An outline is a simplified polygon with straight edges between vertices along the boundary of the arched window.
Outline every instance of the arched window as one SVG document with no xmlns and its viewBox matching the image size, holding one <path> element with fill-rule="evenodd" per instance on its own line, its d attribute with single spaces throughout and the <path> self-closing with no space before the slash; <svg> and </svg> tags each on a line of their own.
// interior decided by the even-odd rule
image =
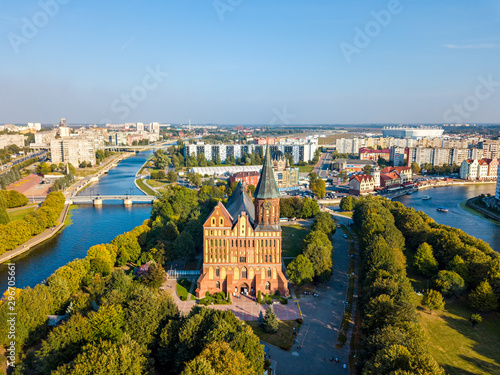
<svg viewBox="0 0 500 375">
<path fill-rule="evenodd" d="M 231 240 L 231 246 L 235 247 L 234 246 L 234 240 Z"/>
<path fill-rule="evenodd" d="M 216 281 L 216 288 L 219 289 L 220 289 L 220 282 L 218 281 Z"/>
<path fill-rule="evenodd" d="M 276 240 L 274 240 L 274 246 L 276 246 Z"/>
<path fill-rule="evenodd" d="M 242 272 L 242 278 L 245 279 L 247 278 L 247 271 L 246 267 L 243 267 Z"/>
<path fill-rule="evenodd" d="M 220 226 L 223 226 L 224 222 L 223 218 L 221 216 L 220 221 Z"/>
<path fill-rule="evenodd" d="M 269 262 L 272 263 L 272 257 L 273 259 L 272 255 L 273 254 L 269 255 Z"/>
<path fill-rule="evenodd" d="M 213 230 L 210 230 L 210 234 L 212 237 L 213 233 Z"/>
<path fill-rule="evenodd" d="M 265 257 L 265 261 L 267 264 L 268 260 L 268 256 L 266 253 Z"/>
<path fill-rule="evenodd" d="M 220 271 L 219 267 L 216 267 L 215 273 L 217 278 L 218 277 L 220 276 Z"/>
<path fill-rule="evenodd" d="M 268 244 L 268 240 L 265 240 L 265 245 L 267 248 Z"/>
<path fill-rule="evenodd" d="M 266 282 L 265 285 L 265 290 L 270 290 L 271 285 L 270 282 Z"/>
<path fill-rule="evenodd" d="M 224 238 L 223 242 L 223 246 L 226 246 L 226 242 Z"/>
<path fill-rule="evenodd" d="M 240 241 L 240 247 L 243 247 L 241 238 Z"/>
<path fill-rule="evenodd" d="M 270 278 L 271 278 L 272 274 L 271 273 L 271 268 L 268 268 L 267 273 L 267 277 Z"/>
<path fill-rule="evenodd" d="M 210 243 L 210 245 L 213 246 L 213 240 L 211 238 Z"/>
<path fill-rule="evenodd" d="M 255 247 L 255 240 L 251 240 L 253 241 L 253 245 L 251 246 Z"/>
<path fill-rule="evenodd" d="M 219 246 L 222 246 L 222 240 L 219 239 Z"/>
</svg>

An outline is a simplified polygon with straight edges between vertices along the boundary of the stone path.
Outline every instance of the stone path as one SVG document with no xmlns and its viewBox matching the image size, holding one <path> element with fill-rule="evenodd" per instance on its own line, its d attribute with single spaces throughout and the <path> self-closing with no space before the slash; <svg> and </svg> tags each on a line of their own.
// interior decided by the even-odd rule
<svg viewBox="0 0 500 375">
<path fill-rule="evenodd" d="M 261 310 L 264 315 L 269 306 L 265 304 L 259 304 L 247 297 L 242 296 L 241 298 L 232 298 L 232 305 L 209 305 L 208 307 L 218 310 L 230 310 L 240 319 L 246 321 L 252 321 L 257 320 Z M 301 317 L 300 311 L 298 303 L 288 299 L 288 304 L 284 305 L 278 302 L 273 304 L 273 308 L 279 320 L 294 320 Z M 169 290 L 173 296 L 179 310 L 182 315 L 187 315 L 193 306 L 197 303 L 193 300 L 181 301 L 177 295 L 176 290 L 176 280 L 168 280 L 164 285 L 165 290 Z"/>
</svg>

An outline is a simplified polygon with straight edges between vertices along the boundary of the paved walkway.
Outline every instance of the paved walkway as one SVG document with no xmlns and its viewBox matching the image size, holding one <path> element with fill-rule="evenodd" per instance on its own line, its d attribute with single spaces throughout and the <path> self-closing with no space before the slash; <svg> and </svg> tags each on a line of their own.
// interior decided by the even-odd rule
<svg viewBox="0 0 500 375">
<path fill-rule="evenodd" d="M 208 307 L 219 310 L 230 310 L 240 319 L 246 321 L 257 320 L 261 310 L 264 315 L 269 306 L 265 304 L 259 304 L 247 297 L 242 296 L 240 299 L 232 297 L 232 304 L 228 305 L 209 305 Z M 284 305 L 278 302 L 273 304 L 273 308 L 279 320 L 293 320 L 300 318 L 300 314 L 298 304 L 291 299 L 288 304 Z M 165 289 L 170 291 L 177 305 L 179 310 L 182 315 L 187 315 L 191 309 L 197 302 L 193 300 L 181 301 L 177 295 L 176 290 L 176 280 L 168 280 L 164 285 Z"/>
<path fill-rule="evenodd" d="M 269 345 L 272 359 L 277 361 L 277 373 L 290 375 L 315 374 L 349 374 L 348 368 L 343 369 L 343 364 L 348 365 L 349 347 L 349 342 L 341 349 L 335 349 L 344 309 L 344 302 L 346 298 L 347 276 L 349 261 L 348 254 L 348 240 L 343 238 L 344 232 L 338 229 L 333 237 L 334 255 L 334 272 L 331 279 L 325 286 L 317 288 L 318 298 L 300 298 L 300 308 L 304 317 L 304 322 L 297 337 L 297 341 L 291 351 L 286 351 Z M 338 217 L 339 222 L 346 224 L 351 219 L 344 217 Z M 331 357 L 338 357 L 341 362 L 337 363 L 328 362 Z"/>
<path fill-rule="evenodd" d="M 65 220 L 68 212 L 69 212 L 70 205 L 65 205 L 65 206 L 58 220 L 59 224 L 55 227 L 49 228 L 44 231 L 13 250 L 8 251 L 0 255 L 0 264 L 21 254 L 27 251 L 31 248 L 55 235 L 64 225 Z"/>
</svg>

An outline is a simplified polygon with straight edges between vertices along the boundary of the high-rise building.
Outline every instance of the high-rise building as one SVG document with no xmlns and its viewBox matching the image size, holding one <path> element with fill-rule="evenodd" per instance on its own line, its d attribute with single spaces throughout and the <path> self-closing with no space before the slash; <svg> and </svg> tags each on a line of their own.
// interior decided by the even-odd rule
<svg viewBox="0 0 500 375">
<path fill-rule="evenodd" d="M 288 282 L 283 273 L 281 256 L 282 244 L 282 235 L 280 223 L 280 196 L 272 168 L 269 148 L 266 153 L 262 174 L 254 194 L 254 203 L 240 181 L 225 206 L 220 201 L 203 225 L 203 268 L 197 282 L 196 296 L 201 297 L 207 292 L 212 293 L 218 292 L 231 293 L 234 295 L 256 296 L 259 292 L 273 294 L 277 291 L 283 296 L 288 296 Z"/>
<path fill-rule="evenodd" d="M 57 164 L 61 162 L 66 163 L 70 163 L 77 168 L 81 162 L 89 162 L 93 165 L 95 165 L 96 161 L 95 155 L 96 151 L 95 145 L 93 139 L 85 138 L 60 138 L 51 140 L 50 146 L 52 163 Z"/>
<path fill-rule="evenodd" d="M 145 130 L 144 123 L 138 122 L 136 125 L 136 129 L 138 132 L 143 131 Z"/>
</svg>

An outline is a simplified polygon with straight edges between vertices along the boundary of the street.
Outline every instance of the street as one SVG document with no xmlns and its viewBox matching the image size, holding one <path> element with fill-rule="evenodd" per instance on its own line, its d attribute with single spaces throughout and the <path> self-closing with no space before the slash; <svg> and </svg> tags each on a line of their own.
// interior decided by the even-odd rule
<svg viewBox="0 0 500 375">
<path fill-rule="evenodd" d="M 348 240 L 343 238 L 344 232 L 339 227 L 332 239 L 334 249 L 334 262 L 332 279 L 324 286 L 320 286 L 316 290 L 320 297 L 307 297 L 302 295 L 300 299 L 300 306 L 303 316 L 304 322 L 297 337 L 297 342 L 289 352 L 266 344 L 270 349 L 271 358 L 277 362 L 276 374 L 321 374 L 334 373 L 348 374 L 348 368 L 343 369 L 343 364 L 348 364 L 349 348 L 349 341 L 340 349 L 335 348 L 339 329 L 344 311 L 344 302 L 346 298 L 347 274 L 349 262 L 348 255 Z M 347 224 L 350 218 L 337 218 L 340 223 Z M 328 361 L 333 357 L 339 357 L 338 363 Z"/>
</svg>

